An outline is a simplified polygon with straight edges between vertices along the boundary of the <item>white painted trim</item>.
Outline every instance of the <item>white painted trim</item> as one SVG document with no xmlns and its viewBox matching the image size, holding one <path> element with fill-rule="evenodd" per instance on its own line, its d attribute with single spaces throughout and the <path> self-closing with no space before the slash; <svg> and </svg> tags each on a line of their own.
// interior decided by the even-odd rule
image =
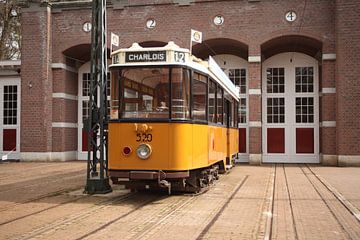
<svg viewBox="0 0 360 240">
<path fill-rule="evenodd" d="M 260 121 L 250 121 L 249 123 L 249 127 L 262 127 L 262 122 Z"/>
<path fill-rule="evenodd" d="M 322 94 L 332 94 L 336 93 L 336 88 L 322 88 L 321 91 Z"/>
<path fill-rule="evenodd" d="M 261 56 L 249 56 L 248 58 L 248 62 L 251 63 L 260 63 L 261 61 Z"/>
<path fill-rule="evenodd" d="M 0 67 L 11 66 L 21 66 L 21 60 L 3 60 L 5 61 L 0 61 Z"/>
<path fill-rule="evenodd" d="M 58 98 L 70 100 L 76 100 L 74 101 L 78 100 L 78 97 L 75 95 L 64 93 L 53 93 L 52 96 L 54 98 Z"/>
<path fill-rule="evenodd" d="M 336 127 L 336 121 L 323 121 L 321 122 L 320 123 L 320 127 Z"/>
<path fill-rule="evenodd" d="M 322 56 L 322 60 L 336 60 L 336 54 L 334 53 L 326 53 L 328 54 L 323 54 Z"/>
<path fill-rule="evenodd" d="M 262 161 L 262 154 L 249 154 L 249 164 L 254 165 L 260 165 Z"/>
<path fill-rule="evenodd" d="M 249 89 L 249 95 L 261 95 L 261 89 Z"/>
<path fill-rule="evenodd" d="M 61 63 L 52 63 L 51 66 L 51 68 L 56 69 L 63 69 L 71 72 L 78 73 L 78 70 L 72 67 L 65 65 L 67 64 Z"/>
<path fill-rule="evenodd" d="M 360 166 L 360 155 L 339 155 L 338 158 L 338 165 L 341 166 Z"/>
<path fill-rule="evenodd" d="M 59 122 L 53 122 L 52 125 L 53 128 L 77 128 L 78 126 L 78 124 L 76 123 Z"/>
<path fill-rule="evenodd" d="M 76 160 L 77 154 L 77 152 L 75 151 L 68 151 L 66 152 L 21 152 L 20 156 L 22 161 L 63 161 Z"/>
<path fill-rule="evenodd" d="M 321 164 L 324 165 L 333 166 L 337 166 L 338 161 L 338 157 L 337 155 L 333 155 L 321 154 Z"/>
</svg>

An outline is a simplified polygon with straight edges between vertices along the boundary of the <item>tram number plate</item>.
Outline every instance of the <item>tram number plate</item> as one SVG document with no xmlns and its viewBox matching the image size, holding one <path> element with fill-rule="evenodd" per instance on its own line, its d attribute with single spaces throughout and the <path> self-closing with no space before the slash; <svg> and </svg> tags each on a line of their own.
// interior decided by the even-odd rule
<svg viewBox="0 0 360 240">
<path fill-rule="evenodd" d="M 179 62 L 184 63 L 185 61 L 185 53 L 183 52 L 179 52 L 175 51 L 174 54 L 174 58 L 175 62 Z"/>
<path fill-rule="evenodd" d="M 139 132 L 136 136 L 136 141 L 139 142 L 151 142 L 152 140 L 152 134 L 140 133 Z"/>
</svg>

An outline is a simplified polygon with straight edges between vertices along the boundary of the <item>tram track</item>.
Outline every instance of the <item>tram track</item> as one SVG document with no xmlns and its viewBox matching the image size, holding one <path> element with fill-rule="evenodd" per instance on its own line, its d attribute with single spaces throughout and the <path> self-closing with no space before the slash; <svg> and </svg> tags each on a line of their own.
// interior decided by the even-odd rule
<svg viewBox="0 0 360 240">
<path fill-rule="evenodd" d="M 339 199 L 335 196 L 333 191 L 322 182 L 310 168 L 307 164 L 305 168 L 300 166 L 300 168 L 306 178 L 329 211 L 336 222 L 341 229 L 345 234 L 348 239 L 359 239 L 359 235 L 351 229 L 348 225 L 344 223 L 344 220 L 339 213 L 339 209 L 337 209 L 336 203 L 337 203 L 343 207 L 343 210 L 348 211 L 348 210 Z M 334 203 L 331 199 L 335 199 L 338 200 Z"/>
<path fill-rule="evenodd" d="M 285 164 L 282 164 L 282 167 L 285 180 L 286 193 L 288 198 L 290 210 L 291 217 L 292 223 L 292 229 L 294 233 L 294 236 L 295 240 L 297 240 L 299 239 L 298 234 L 298 230 L 297 230 L 295 218 L 293 205 L 292 198 L 289 187 L 289 182 L 288 177 L 286 173 L 286 171 Z"/>
<path fill-rule="evenodd" d="M 53 184 L 58 182 L 62 182 L 65 180 L 77 178 L 83 178 L 84 170 L 79 170 L 81 171 L 77 171 L 69 173 L 57 175 L 50 175 L 44 178 L 42 178 L 32 179 L 29 184 L 23 184 L 23 182 L 19 182 L 0 186 L 0 194 L 3 194 L 10 191 L 17 191 L 21 189 L 27 189 L 30 187 L 32 187 L 44 184 L 49 185 L 49 184 Z M 39 185 L 39 180 L 41 180 L 41 182 Z M 16 187 L 18 186 L 17 185 L 21 184 L 21 186 Z"/>
<path fill-rule="evenodd" d="M 267 240 L 268 240 L 272 238 L 273 219 L 274 211 L 275 191 L 276 186 L 277 168 L 277 164 L 274 164 L 273 167 L 272 177 L 270 177 L 269 185 L 270 189 L 269 205 L 268 206 L 267 217 L 266 221 L 264 239 Z"/>
<path fill-rule="evenodd" d="M 152 215 L 139 225 L 137 225 L 127 231 L 130 233 L 129 239 L 143 239 L 147 235 L 156 230 L 157 227 L 161 226 L 165 221 L 174 216 L 178 212 L 190 205 L 193 202 L 202 194 L 206 192 L 206 190 L 200 194 L 194 194 L 174 195 L 166 198 L 164 205 L 161 209 L 159 209 Z M 84 239 L 94 235 L 99 234 L 104 230 L 119 221 L 127 217 L 136 219 L 135 213 L 143 208 L 152 202 L 162 199 L 160 198 L 158 199 L 151 199 L 136 207 L 130 211 L 122 214 L 119 216 L 103 224 L 94 230 L 80 237 L 76 238 L 78 240 Z M 212 220 L 208 225 L 208 229 L 215 223 L 217 219 L 222 213 L 227 206 L 234 197 L 245 183 L 248 177 L 248 175 L 243 178 L 241 182 L 232 193 L 225 203 L 221 206 L 219 210 Z"/>
<path fill-rule="evenodd" d="M 130 200 L 136 196 L 136 193 L 130 192 L 123 195 L 102 201 L 101 201 L 90 207 L 77 213 L 72 214 L 69 216 L 63 217 L 53 222 L 44 225 L 31 231 L 24 233 L 20 236 L 11 239 L 26 240 L 36 238 L 40 238 L 42 237 L 46 239 L 46 235 L 53 232 L 64 228 L 70 225 L 74 225 L 79 222 L 89 217 L 107 209 L 116 204 L 123 203 Z M 150 200 L 146 204 L 154 200 L 152 199 Z M 87 195 L 86 197 L 91 197 Z"/>
<path fill-rule="evenodd" d="M 2 167 L 0 173 L 0 187 L 3 186 L 14 184 L 18 182 L 17 180 L 20 179 L 27 181 L 31 181 L 35 180 L 39 178 L 39 176 L 43 177 L 47 177 L 57 175 L 65 171 L 69 171 L 74 172 L 74 171 L 73 167 L 64 167 L 61 169 L 51 170 L 49 173 L 46 169 L 54 167 L 54 166 L 48 164 L 44 164 L 34 165 L 31 163 L 23 162 L 19 162 L 21 163 L 12 163 L 14 164 L 18 164 L 20 165 L 16 168 L 12 167 L 8 169 L 3 169 L 3 166 L 0 165 Z M 34 172 L 40 172 L 40 174 L 36 175 L 38 177 L 34 178 Z M 26 163 L 26 171 L 24 171 L 24 166 Z M 17 177 L 15 181 L 14 176 L 18 176 Z M 77 167 L 80 172 L 81 168 Z M 9 180 L 13 180 L 13 181 L 8 182 L 10 181 Z M 8 179 L 7 184 L 6 181 Z"/>
<path fill-rule="evenodd" d="M 18 217 L 12 219 L 4 222 L 1 222 L 0 225 L 1 226 L 27 218 L 43 212 L 57 208 L 68 204 L 73 203 L 82 199 L 86 198 L 88 196 L 82 196 L 75 199 L 73 199 L 59 203 L 50 207 L 47 207 L 42 209 L 25 215 Z"/>
<path fill-rule="evenodd" d="M 309 165 L 306 165 L 306 166 L 309 170 L 322 184 L 325 187 L 331 192 L 349 212 L 349 213 L 353 215 L 360 224 L 360 210 L 358 209 L 354 206 L 348 201 L 333 187 L 328 183 L 321 177 L 313 171 Z"/>
<path fill-rule="evenodd" d="M 77 186 L 72 188 L 66 188 L 60 189 L 60 190 L 45 194 L 32 198 L 30 198 L 25 201 L 8 204 L 1 208 L 0 209 L 0 213 L 3 212 L 7 211 L 10 207 L 13 208 L 20 205 L 38 201 L 48 198 L 54 197 L 59 195 L 64 194 L 68 192 L 74 191 L 79 189 L 82 185 Z"/>
<path fill-rule="evenodd" d="M 48 176 L 44 178 L 40 178 L 34 179 L 28 184 L 23 185 L 23 182 L 19 182 L 15 184 L 11 184 L 0 187 L 0 200 L 4 202 L 8 202 L 8 204 L 2 204 L 2 207 L 0 209 L 0 213 L 6 211 L 11 207 L 11 208 L 15 207 L 19 205 L 37 201 L 47 198 L 56 196 L 67 192 L 76 190 L 83 186 L 83 170 L 65 174 Z M 38 189 L 49 189 L 49 185 L 55 190 L 43 194 L 39 193 Z M 63 185 L 69 186 L 63 183 L 67 181 L 71 182 L 72 186 L 63 188 Z M 16 202 L 12 201 L 14 194 L 18 195 Z M 7 196 L 13 196 L 10 198 Z"/>
<path fill-rule="evenodd" d="M 196 239 L 199 240 L 204 239 L 205 236 L 213 226 L 215 223 L 217 221 L 224 211 L 228 206 L 230 202 L 234 199 L 234 197 L 240 190 L 242 188 L 249 177 L 249 175 L 245 175 L 245 176 L 235 189 L 227 200 L 221 207 L 219 210 L 209 222 L 198 236 Z"/>
<path fill-rule="evenodd" d="M 204 188 L 201 192 L 194 194 L 188 194 L 174 195 L 169 197 L 161 196 L 159 198 L 151 199 L 141 204 L 130 211 L 123 214 L 119 216 L 114 219 L 103 224 L 94 230 L 76 239 L 77 240 L 85 239 L 102 231 L 113 224 L 127 217 L 129 217 L 149 204 L 155 201 L 161 200 L 166 198 L 168 202 L 157 214 L 150 218 L 139 226 L 138 225 L 128 231 L 132 233 L 131 239 L 141 239 L 150 231 L 170 217 L 175 213 L 189 204 L 196 199 L 196 197 L 207 192 L 210 188 Z M 174 198 L 178 198 L 177 200 L 173 201 Z"/>
</svg>

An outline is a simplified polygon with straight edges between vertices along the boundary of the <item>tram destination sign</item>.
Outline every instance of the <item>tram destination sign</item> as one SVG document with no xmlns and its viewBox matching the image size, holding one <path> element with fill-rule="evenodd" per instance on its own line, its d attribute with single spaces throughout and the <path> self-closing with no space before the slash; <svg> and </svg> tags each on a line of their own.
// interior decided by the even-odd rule
<svg viewBox="0 0 360 240">
<path fill-rule="evenodd" d="M 139 51 L 137 52 L 126 52 L 125 57 L 125 61 L 126 63 L 141 62 L 161 62 L 166 61 L 166 51 Z"/>
</svg>

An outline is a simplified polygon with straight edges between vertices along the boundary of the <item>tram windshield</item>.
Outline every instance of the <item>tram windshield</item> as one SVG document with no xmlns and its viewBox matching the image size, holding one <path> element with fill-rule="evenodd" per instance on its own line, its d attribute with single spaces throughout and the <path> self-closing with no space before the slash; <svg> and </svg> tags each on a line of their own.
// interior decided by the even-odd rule
<svg viewBox="0 0 360 240">
<path fill-rule="evenodd" d="M 168 119 L 170 110 L 170 96 L 169 92 L 170 88 L 170 67 L 130 67 L 119 70 L 112 70 L 111 95 L 111 119 Z M 171 95 L 173 96 L 172 105 L 172 119 L 182 119 L 189 118 L 190 91 L 189 76 L 188 70 L 180 68 L 171 68 L 172 76 L 172 84 Z"/>
</svg>

